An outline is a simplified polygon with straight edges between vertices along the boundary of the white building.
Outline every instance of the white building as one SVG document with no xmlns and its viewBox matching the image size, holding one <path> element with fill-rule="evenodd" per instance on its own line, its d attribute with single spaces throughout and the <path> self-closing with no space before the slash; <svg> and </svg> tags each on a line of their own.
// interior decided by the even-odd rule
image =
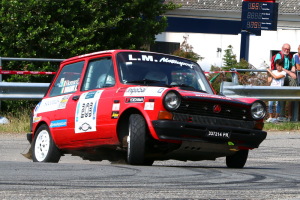
<svg viewBox="0 0 300 200">
<path fill-rule="evenodd" d="M 194 32 L 184 31 L 186 29 L 182 28 L 175 32 L 170 31 L 157 35 L 156 41 L 175 43 L 181 43 L 183 40 L 183 36 L 189 36 L 188 43 L 194 47 L 194 51 L 205 58 L 199 63 L 205 71 L 209 71 L 211 65 L 222 66 L 223 62 L 222 60 L 225 48 L 226 50 L 230 44 L 233 48 L 234 54 L 236 54 L 238 59 L 240 58 L 241 38 L 241 34 L 206 33 L 205 32 L 206 29 L 214 29 L 209 25 L 216 26 L 220 26 L 220 24 L 207 24 L 207 21 L 212 20 L 222 21 L 221 22 L 233 24 L 241 21 L 242 7 L 242 0 L 165 0 L 168 2 L 172 1 L 172 2 L 183 5 L 182 7 L 173 11 L 167 13 L 166 17 L 173 17 L 185 19 L 194 19 L 207 20 L 203 27 L 198 27 L 197 23 L 190 22 L 184 26 L 187 27 L 193 27 L 198 30 Z M 277 31 L 261 31 L 261 36 L 250 35 L 249 44 L 249 53 L 248 62 L 255 66 L 254 67 L 259 68 L 263 62 L 270 63 L 270 58 L 273 51 L 280 51 L 283 44 L 287 43 L 291 44 L 291 52 L 297 52 L 297 49 L 300 44 L 300 0 L 277 0 L 276 3 L 279 3 L 278 16 L 278 22 Z M 224 32 L 230 31 L 233 27 L 228 26 L 228 28 L 223 28 Z"/>
</svg>

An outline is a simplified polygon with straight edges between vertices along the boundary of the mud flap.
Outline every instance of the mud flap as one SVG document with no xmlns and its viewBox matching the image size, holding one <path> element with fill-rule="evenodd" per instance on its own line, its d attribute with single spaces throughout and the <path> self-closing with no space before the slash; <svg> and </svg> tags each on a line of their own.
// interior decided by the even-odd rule
<svg viewBox="0 0 300 200">
<path fill-rule="evenodd" d="M 23 154 L 25 153 L 21 153 L 21 155 L 25 156 L 24 157 L 29 159 L 32 160 L 32 149 L 31 144 L 30 146 L 27 153 Z"/>
</svg>

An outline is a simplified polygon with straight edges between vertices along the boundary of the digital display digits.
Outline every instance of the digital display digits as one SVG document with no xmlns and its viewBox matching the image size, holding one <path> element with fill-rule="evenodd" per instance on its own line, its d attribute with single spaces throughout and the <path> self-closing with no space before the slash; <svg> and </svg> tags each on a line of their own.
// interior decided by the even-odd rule
<svg viewBox="0 0 300 200">
<path fill-rule="evenodd" d="M 252 29 L 261 29 L 262 22 L 249 21 L 248 23 L 247 21 L 247 28 Z"/>
<path fill-rule="evenodd" d="M 242 29 L 245 30 L 277 30 L 277 25 L 278 7 L 278 3 L 263 2 L 243 1 L 242 8 Z"/>
<path fill-rule="evenodd" d="M 251 10 L 262 10 L 262 4 L 260 3 L 248 3 L 248 9 Z"/>
</svg>

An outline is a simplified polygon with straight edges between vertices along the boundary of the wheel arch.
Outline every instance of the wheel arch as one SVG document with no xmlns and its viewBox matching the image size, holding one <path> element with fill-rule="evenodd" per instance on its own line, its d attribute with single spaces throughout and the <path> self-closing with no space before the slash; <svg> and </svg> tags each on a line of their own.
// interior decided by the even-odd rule
<svg viewBox="0 0 300 200">
<path fill-rule="evenodd" d="M 147 129 L 147 133 L 149 136 L 151 135 L 149 129 L 149 122 L 150 120 L 145 113 L 141 112 L 139 109 L 135 108 L 129 108 L 120 115 L 117 126 L 117 133 L 118 139 L 121 144 L 123 144 L 124 138 L 124 137 L 128 136 L 128 130 L 129 116 L 132 114 L 139 114 L 144 117 L 146 123 Z"/>
<path fill-rule="evenodd" d="M 49 130 L 49 134 L 50 134 L 56 146 L 57 146 L 56 143 L 56 139 L 53 134 L 50 127 L 49 123 L 46 122 L 48 121 L 42 120 L 44 121 L 39 121 L 37 125 L 36 125 L 32 131 L 33 136 L 32 139 L 33 141 L 36 136 L 36 132 L 39 128 L 40 127 L 43 125 L 46 125 L 47 126 Z"/>
<path fill-rule="evenodd" d="M 49 125 L 46 121 L 41 121 L 39 122 L 38 123 L 34 128 L 32 131 L 33 135 L 33 139 L 35 137 L 36 133 L 36 132 L 39 128 L 40 127 L 43 125 L 44 125 L 48 126 L 49 129 Z M 51 134 L 51 131 L 50 132 Z"/>
</svg>

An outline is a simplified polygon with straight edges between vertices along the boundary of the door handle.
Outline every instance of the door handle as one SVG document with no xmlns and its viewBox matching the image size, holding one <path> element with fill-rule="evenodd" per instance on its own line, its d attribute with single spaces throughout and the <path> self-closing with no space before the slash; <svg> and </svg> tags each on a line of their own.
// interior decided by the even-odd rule
<svg viewBox="0 0 300 200">
<path fill-rule="evenodd" d="M 73 95 L 72 100 L 77 101 L 80 97 L 80 95 L 76 95 L 78 96 L 74 96 Z"/>
</svg>

